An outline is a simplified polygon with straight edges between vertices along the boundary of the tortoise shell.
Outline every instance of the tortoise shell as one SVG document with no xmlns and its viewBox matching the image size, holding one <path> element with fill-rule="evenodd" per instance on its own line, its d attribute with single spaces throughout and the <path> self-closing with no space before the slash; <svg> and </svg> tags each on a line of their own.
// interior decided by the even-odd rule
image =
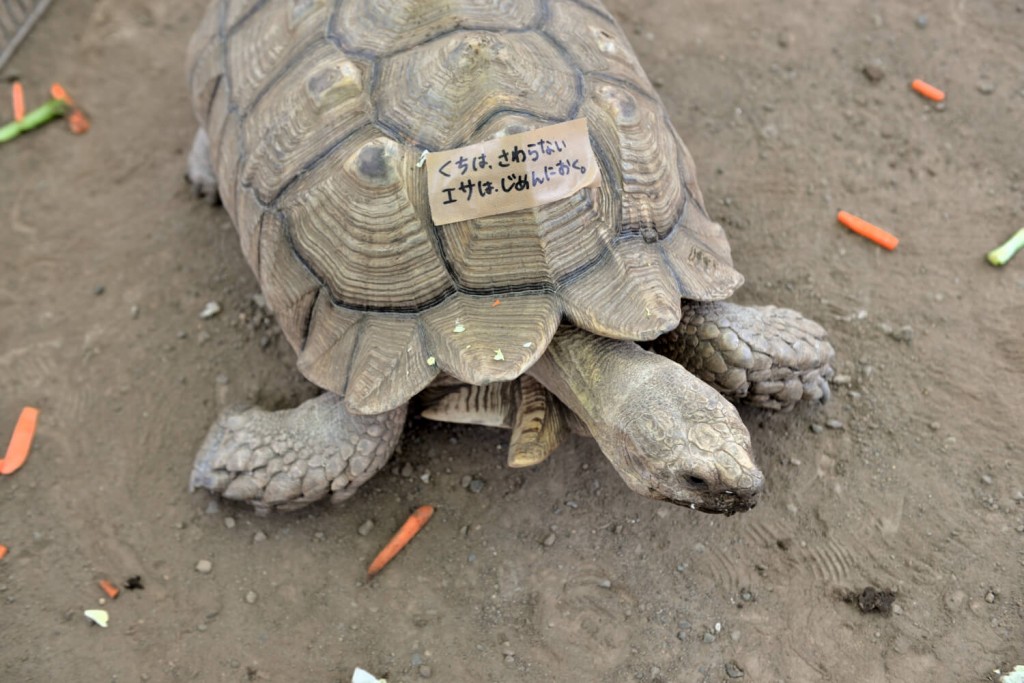
<svg viewBox="0 0 1024 683">
<path fill-rule="evenodd" d="M 214 0 L 190 45 L 188 73 L 194 109 L 208 137 L 221 197 L 239 233 L 242 249 L 308 380 L 343 397 L 353 413 L 379 413 L 405 403 L 442 372 L 474 385 L 517 378 L 541 356 L 562 321 L 613 339 L 650 340 L 679 323 L 681 299 L 716 300 L 729 296 L 740 283 L 723 230 L 707 216 L 691 159 L 620 28 L 599 2 L 586 0 Z M 424 151 L 444 150 L 577 118 L 585 118 L 604 182 L 548 205 L 440 226 L 430 220 L 425 169 L 417 165 Z"/>
</svg>

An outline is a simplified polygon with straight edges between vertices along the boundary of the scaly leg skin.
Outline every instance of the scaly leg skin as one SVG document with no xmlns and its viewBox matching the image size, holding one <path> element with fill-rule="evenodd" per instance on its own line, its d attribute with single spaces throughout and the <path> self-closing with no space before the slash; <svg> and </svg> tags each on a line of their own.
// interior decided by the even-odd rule
<svg viewBox="0 0 1024 683">
<path fill-rule="evenodd" d="M 194 197 L 203 199 L 213 206 L 219 202 L 218 186 L 210 155 L 210 142 L 204 129 L 198 128 L 188 158 L 186 178 L 191 185 Z"/>
<path fill-rule="evenodd" d="M 388 412 L 375 415 L 357 415 L 347 411 L 342 398 L 326 392 L 293 409 L 270 412 L 259 408 L 227 409 L 211 428 L 196 457 L 191 477 L 190 490 L 203 488 L 232 500 L 249 502 L 259 511 L 299 509 L 330 494 L 333 502 L 340 502 L 352 496 L 357 488 L 384 466 L 397 446 L 406 415 L 405 405 Z"/>
<path fill-rule="evenodd" d="M 828 382 L 833 375 L 834 351 L 822 326 L 794 311 L 771 306 L 751 307 L 721 302 L 684 302 L 681 323 L 677 329 L 657 339 L 651 346 L 652 350 L 677 362 L 732 401 L 741 401 L 762 408 L 789 410 L 802 401 L 826 401 L 830 394 Z"/>
</svg>

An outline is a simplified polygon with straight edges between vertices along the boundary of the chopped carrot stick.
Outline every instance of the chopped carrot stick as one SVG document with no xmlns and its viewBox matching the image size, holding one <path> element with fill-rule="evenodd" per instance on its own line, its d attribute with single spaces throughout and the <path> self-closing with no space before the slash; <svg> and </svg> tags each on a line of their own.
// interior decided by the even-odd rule
<svg viewBox="0 0 1024 683">
<path fill-rule="evenodd" d="M 837 218 L 840 223 L 854 232 L 864 237 L 889 250 L 895 249 L 899 242 L 899 239 L 890 233 L 864 220 L 845 211 L 839 211 Z"/>
<path fill-rule="evenodd" d="M 90 129 L 90 124 L 86 116 L 78 107 L 62 86 L 58 83 L 53 83 L 50 90 L 51 96 L 55 99 L 60 100 L 69 106 L 71 112 L 67 114 L 69 128 L 73 134 L 81 134 L 86 132 Z"/>
<path fill-rule="evenodd" d="M 940 89 L 920 79 L 915 79 L 911 84 L 912 89 L 924 97 L 933 101 L 940 102 L 945 99 L 945 93 Z"/>
<path fill-rule="evenodd" d="M 493 303 L 492 302 L 492 307 L 496 307 L 500 305 L 501 303 L 500 299 L 495 299 Z"/>
<path fill-rule="evenodd" d="M 11 89 L 13 116 L 14 121 L 20 121 L 24 119 L 26 110 L 25 105 L 24 90 L 20 80 L 14 80 L 11 85 Z"/>
<path fill-rule="evenodd" d="M 119 589 L 106 579 L 101 579 L 98 583 L 101 588 L 107 595 L 110 599 L 114 599 L 118 597 L 119 593 Z"/>
<path fill-rule="evenodd" d="M 373 560 L 368 569 L 368 578 L 371 578 L 381 571 L 409 542 L 425 525 L 431 517 L 434 511 L 433 506 L 425 505 L 416 509 L 392 538 L 388 542 Z"/>
<path fill-rule="evenodd" d="M 27 459 L 35 432 L 39 410 L 33 407 L 24 407 L 21 413 L 8 446 L 4 459 L 0 463 L 0 474 L 4 475 L 11 474 L 20 468 Z"/>
<path fill-rule="evenodd" d="M 52 83 L 50 90 L 51 96 L 55 99 L 61 100 L 73 107 L 74 103 L 64 88 L 58 83 Z"/>
<path fill-rule="evenodd" d="M 4 545 L 0 544 L 0 560 L 2 560 L 6 555 L 8 551 L 8 547 Z"/>
</svg>

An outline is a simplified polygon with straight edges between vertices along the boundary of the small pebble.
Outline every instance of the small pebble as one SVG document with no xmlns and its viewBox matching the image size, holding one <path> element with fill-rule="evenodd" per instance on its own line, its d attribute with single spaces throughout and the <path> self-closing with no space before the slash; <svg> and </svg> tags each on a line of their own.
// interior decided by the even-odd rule
<svg viewBox="0 0 1024 683">
<path fill-rule="evenodd" d="M 938 431 L 940 429 L 941 425 L 938 421 L 934 421 L 929 424 L 929 428 L 934 431 Z"/>
<path fill-rule="evenodd" d="M 197 336 L 197 342 L 200 346 L 206 343 L 211 339 L 210 333 L 205 330 L 200 330 Z"/>
<path fill-rule="evenodd" d="M 265 297 L 260 293 L 256 293 L 251 296 L 251 300 L 254 305 L 261 309 L 266 310 L 267 308 L 267 303 Z"/>
<path fill-rule="evenodd" d="M 746 675 L 742 668 L 741 669 L 735 661 L 731 661 L 725 664 L 725 672 L 728 677 L 734 679 L 742 678 Z"/>
<path fill-rule="evenodd" d="M 879 82 L 884 78 L 885 73 L 881 66 L 874 64 L 863 66 L 862 72 L 867 79 L 871 82 Z"/>
<path fill-rule="evenodd" d="M 473 493 L 479 493 L 483 490 L 485 486 L 485 481 L 478 479 L 473 479 L 469 484 L 468 489 Z"/>
<path fill-rule="evenodd" d="M 368 519 L 359 526 L 357 531 L 360 536 L 366 536 L 371 532 L 375 525 L 372 519 Z"/>
<path fill-rule="evenodd" d="M 928 15 L 922 14 L 917 16 L 915 20 L 915 24 L 919 29 L 923 29 L 927 27 L 928 23 Z"/>
<path fill-rule="evenodd" d="M 212 572 L 213 566 L 211 561 L 203 559 L 203 560 L 198 561 L 195 567 L 195 570 L 200 573 L 205 574 Z"/>
<path fill-rule="evenodd" d="M 183 339 L 187 338 L 188 334 L 187 332 L 183 330 L 179 330 L 176 334 L 177 339 Z"/>
<path fill-rule="evenodd" d="M 830 419 L 826 421 L 826 425 L 829 429 L 838 430 L 844 429 L 844 424 L 841 420 L 835 419 Z"/>
<path fill-rule="evenodd" d="M 995 84 L 988 80 L 982 79 L 976 85 L 977 90 L 982 94 L 987 95 L 992 94 L 995 90 Z"/>
<path fill-rule="evenodd" d="M 716 638 L 716 635 L 710 632 L 705 632 L 703 636 L 703 642 L 709 644 L 715 642 Z"/>
<path fill-rule="evenodd" d="M 249 604 L 253 604 L 257 602 L 258 598 L 258 594 L 254 591 L 251 590 L 246 593 L 245 598 L 245 602 Z"/>
<path fill-rule="evenodd" d="M 750 602 L 754 601 L 754 597 L 753 593 L 748 590 L 743 590 L 740 595 L 741 599 L 746 602 Z"/>
<path fill-rule="evenodd" d="M 996 600 L 996 596 L 993 591 L 989 591 L 985 596 L 985 601 L 990 604 L 993 604 Z"/>
<path fill-rule="evenodd" d="M 231 529 L 235 528 L 236 524 L 236 520 L 232 517 L 229 516 L 224 519 L 224 524 L 226 528 Z"/>
<path fill-rule="evenodd" d="M 414 473 L 414 469 L 412 465 L 407 462 L 402 467 L 400 471 L 401 476 L 405 478 L 410 478 Z"/>
<path fill-rule="evenodd" d="M 424 679 L 429 679 L 432 675 L 432 670 L 430 666 L 426 664 L 424 664 L 419 667 L 418 672 L 419 676 Z"/>
<path fill-rule="evenodd" d="M 684 641 L 687 639 L 687 635 L 686 631 L 682 630 L 681 630 L 677 632 L 677 639 Z"/>
<path fill-rule="evenodd" d="M 913 336 L 913 327 L 906 325 L 900 327 L 900 328 L 889 333 L 892 338 L 903 343 L 911 343 Z"/>
<path fill-rule="evenodd" d="M 551 547 L 555 543 L 556 539 L 556 535 L 554 533 L 550 533 L 543 541 L 543 545 L 547 547 Z"/>
<path fill-rule="evenodd" d="M 992 485 L 994 480 L 993 479 L 990 475 L 985 474 L 980 477 L 982 483 L 988 485 Z"/>
<path fill-rule="evenodd" d="M 255 532 L 253 539 L 253 543 L 259 543 L 267 540 L 267 536 L 262 530 Z"/>
<path fill-rule="evenodd" d="M 104 294 L 105 292 L 105 286 L 101 284 L 102 285 L 98 285 L 94 288 L 93 293 L 96 296 L 100 296 Z"/>
<path fill-rule="evenodd" d="M 462 477 L 460 484 L 464 488 L 468 488 L 471 483 L 473 479 L 470 475 L 466 475 Z"/>
<path fill-rule="evenodd" d="M 612 583 L 609 579 L 604 579 L 598 582 L 598 586 L 606 589 L 610 589 L 612 587 Z"/>
<path fill-rule="evenodd" d="M 138 319 L 140 312 L 140 307 L 137 305 L 132 305 L 130 308 L 130 315 L 132 319 Z"/>
<path fill-rule="evenodd" d="M 852 383 L 852 376 L 844 374 L 840 374 L 835 376 L 832 380 L 832 384 L 840 386 L 848 385 Z"/>
<path fill-rule="evenodd" d="M 824 431 L 824 427 L 819 424 L 812 423 L 810 426 L 810 429 L 813 433 L 818 434 L 822 433 Z"/>
<path fill-rule="evenodd" d="M 215 301 L 211 301 L 206 303 L 204 307 L 199 314 L 199 319 L 208 319 L 217 316 L 222 310 L 220 304 Z"/>
</svg>

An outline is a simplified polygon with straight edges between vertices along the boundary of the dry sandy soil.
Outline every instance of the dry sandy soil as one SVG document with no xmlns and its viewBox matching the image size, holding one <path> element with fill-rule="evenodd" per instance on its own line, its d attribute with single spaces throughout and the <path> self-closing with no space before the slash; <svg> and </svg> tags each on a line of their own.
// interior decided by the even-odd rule
<svg viewBox="0 0 1024 683">
<path fill-rule="evenodd" d="M 183 54 L 204 2 L 57 1 L 4 71 L 22 76 L 35 102 L 57 78 L 89 109 L 94 129 L 74 138 L 58 123 L 2 147 L 0 161 L 0 431 L 5 441 L 23 404 L 43 411 L 28 465 L 0 482 L 0 542 L 11 548 L 0 564 L 0 678 L 4 681 L 348 681 L 356 665 L 395 681 L 721 681 L 740 674 L 753 681 L 984 681 L 1024 660 L 1024 256 L 996 270 L 982 256 L 1024 223 L 1024 5 L 1015 1 L 894 2 L 617 0 L 611 3 L 696 160 L 709 210 L 730 232 L 736 262 L 749 279 L 737 300 L 796 307 L 829 327 L 843 381 L 826 407 L 781 415 L 743 409 L 769 490 L 752 512 L 724 519 L 656 503 L 630 493 L 591 441 L 576 439 L 536 469 L 510 470 L 504 466 L 504 432 L 411 421 L 393 463 L 345 506 L 268 517 L 185 490 L 193 452 L 223 405 L 248 400 L 270 407 L 293 405 L 316 392 L 295 372 L 293 351 L 251 299 L 257 291 L 225 212 L 191 199 L 182 175 L 194 124 L 184 87 Z M 439 508 L 426 530 L 371 584 L 363 580 L 367 562 L 415 505 Z M 889 253 L 836 225 L 839 207 L 888 226 L 903 240 Z M 81 612 L 99 606 L 98 578 L 123 581 L 137 574 L 145 585 L 108 604 L 110 628 L 92 626 Z M 891 614 L 864 612 L 843 597 L 869 586 L 897 593 Z M 929 78 L 950 93 L 945 107 L 936 107 L 907 89 L 913 77 Z M 197 316 L 208 300 L 225 310 L 210 321 Z"/>
</svg>

